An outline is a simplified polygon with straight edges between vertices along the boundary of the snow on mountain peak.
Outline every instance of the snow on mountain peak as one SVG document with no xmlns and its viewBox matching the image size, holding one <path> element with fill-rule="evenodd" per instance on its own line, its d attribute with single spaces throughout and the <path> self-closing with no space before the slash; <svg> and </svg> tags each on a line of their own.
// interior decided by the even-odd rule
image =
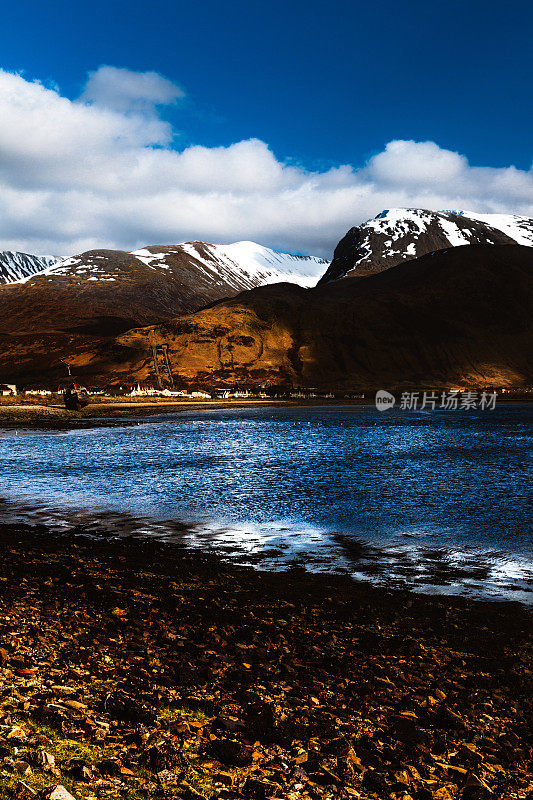
<svg viewBox="0 0 533 800">
<path fill-rule="evenodd" d="M 533 247 L 533 219 L 515 215 L 495 214 L 483 214 L 462 210 L 429 211 L 425 209 L 394 208 L 382 210 L 376 217 L 349 231 L 336 248 L 333 260 L 323 279 L 327 281 L 348 276 L 360 276 L 381 271 L 404 261 L 423 256 L 428 253 L 452 247 L 474 244 L 519 244 Z"/>
<path fill-rule="evenodd" d="M 200 241 L 194 241 L 173 245 L 146 246 L 130 252 L 115 250 L 93 250 L 52 263 L 29 277 L 49 282 L 60 280 L 100 283 L 123 280 L 138 274 L 147 268 L 164 278 L 181 280 L 185 270 L 190 271 L 189 279 L 193 279 L 195 272 L 202 284 L 224 287 L 236 293 L 262 285 L 279 282 L 291 282 L 306 287 L 314 286 L 325 271 L 328 263 L 325 259 L 312 256 L 302 256 L 279 252 L 250 241 L 242 241 L 225 245 L 211 244 Z"/>
<path fill-rule="evenodd" d="M 250 241 L 242 241 L 225 245 L 197 243 L 184 243 L 181 247 L 186 248 L 194 258 L 208 258 L 211 266 L 214 262 L 225 274 L 234 273 L 238 280 L 249 282 L 250 287 L 280 282 L 291 282 L 306 287 L 314 286 L 322 275 L 328 262 L 324 259 L 312 256 L 301 256 L 279 252 Z"/>
<path fill-rule="evenodd" d="M 7 284 L 26 281 L 31 277 L 42 272 L 57 263 L 60 259 L 55 256 L 40 256 L 14 251 L 0 251 L 0 284 Z"/>
</svg>

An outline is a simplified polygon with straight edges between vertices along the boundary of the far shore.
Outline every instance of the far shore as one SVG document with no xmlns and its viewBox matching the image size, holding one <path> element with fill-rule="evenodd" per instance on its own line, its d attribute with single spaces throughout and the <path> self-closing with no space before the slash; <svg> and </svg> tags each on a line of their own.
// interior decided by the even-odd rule
<svg viewBox="0 0 533 800">
<path fill-rule="evenodd" d="M 368 399 L 293 398 L 289 399 L 277 398 L 270 399 L 254 398 L 218 400 L 172 400 L 157 397 L 137 398 L 122 397 L 118 398 L 97 398 L 80 412 L 69 411 L 56 399 L 51 402 L 30 400 L 21 401 L 20 397 L 4 398 L 0 401 L 0 428 L 71 428 L 106 427 L 118 424 L 123 425 L 130 421 L 134 423 L 138 418 L 172 414 L 180 415 L 183 411 L 214 409 L 219 410 L 249 408 L 292 406 L 351 405 L 372 405 L 372 400 L 370 395 Z"/>
<path fill-rule="evenodd" d="M 247 398 L 176 400 L 160 397 L 127 397 L 97 396 L 91 399 L 91 403 L 80 412 L 68 411 L 58 397 L 30 398 L 24 395 L 13 397 L 0 397 L 0 429 L 69 429 L 134 425 L 142 418 L 174 414 L 178 417 L 184 412 L 194 410 L 224 410 L 273 407 L 366 406 L 374 406 L 374 392 L 367 392 L 365 397 L 334 397 L 264 398 L 255 397 Z M 529 397 L 505 397 L 498 401 L 499 405 L 533 402 Z"/>
</svg>

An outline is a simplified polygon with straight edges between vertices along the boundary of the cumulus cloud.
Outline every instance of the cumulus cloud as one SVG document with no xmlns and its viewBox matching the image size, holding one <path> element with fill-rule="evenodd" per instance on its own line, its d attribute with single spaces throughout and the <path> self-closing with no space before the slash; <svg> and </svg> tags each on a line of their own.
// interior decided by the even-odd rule
<svg viewBox="0 0 533 800">
<path fill-rule="evenodd" d="M 328 256 L 347 229 L 390 207 L 456 208 L 533 215 L 533 171 L 470 166 L 465 156 L 441 148 L 434 142 L 393 141 L 364 165 L 343 165 L 320 173 L 284 163 L 259 138 L 238 142 L 226 147 L 191 146 L 181 150 L 174 147 L 172 127 L 156 112 L 159 107 L 176 102 L 182 96 L 180 88 L 156 73 L 139 73 L 105 66 L 90 75 L 81 98 L 73 101 L 37 82 L 0 70 L 0 248 L 69 255 L 94 247 L 132 249 L 147 244 L 162 244 L 194 239 L 222 242 L 250 239 L 277 248 Z"/>
<path fill-rule="evenodd" d="M 368 171 L 373 180 L 383 184 L 413 186 L 424 184 L 431 186 L 447 186 L 449 182 L 459 180 L 468 168 L 468 162 L 464 157 L 454 152 L 442 149 L 433 142 L 425 142 L 403 141 L 391 141 L 386 147 L 385 151 L 373 157 L 368 165 Z"/>
<path fill-rule="evenodd" d="M 154 113 L 157 106 L 172 105 L 186 95 L 181 87 L 153 71 L 137 72 L 122 68 L 104 65 L 89 73 L 85 89 L 80 99 L 85 102 L 127 113 Z"/>
</svg>

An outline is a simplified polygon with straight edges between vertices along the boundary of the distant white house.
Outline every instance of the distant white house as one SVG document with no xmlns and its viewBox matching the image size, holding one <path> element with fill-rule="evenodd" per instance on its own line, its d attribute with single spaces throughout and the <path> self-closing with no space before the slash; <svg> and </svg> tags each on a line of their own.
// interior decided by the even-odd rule
<svg viewBox="0 0 533 800">
<path fill-rule="evenodd" d="M 134 397 L 139 396 L 151 396 L 156 394 L 156 390 L 152 387 L 142 387 L 138 383 L 137 387 L 133 388 L 131 392 L 130 391 L 130 396 Z"/>
<path fill-rule="evenodd" d="M 0 396 L 8 396 L 17 395 L 17 389 L 16 385 L 10 384 L 0 384 Z"/>
<path fill-rule="evenodd" d="M 181 390 L 159 389 L 155 389 L 151 386 L 143 387 L 139 384 L 130 391 L 130 396 L 135 397 L 148 396 L 171 397 L 186 397 L 184 398 L 195 396 L 193 395 L 188 395 L 186 391 Z"/>
<path fill-rule="evenodd" d="M 218 398 L 221 399 L 238 398 L 242 398 L 261 397 L 265 398 L 268 396 L 263 392 L 258 394 L 257 392 L 254 393 L 248 390 L 235 389 L 233 390 L 224 390 L 218 393 Z"/>
</svg>

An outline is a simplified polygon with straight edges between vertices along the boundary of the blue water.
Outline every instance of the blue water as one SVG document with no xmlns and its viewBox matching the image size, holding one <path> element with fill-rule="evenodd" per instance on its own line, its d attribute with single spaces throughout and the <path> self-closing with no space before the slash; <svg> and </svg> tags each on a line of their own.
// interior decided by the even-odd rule
<svg viewBox="0 0 533 800">
<path fill-rule="evenodd" d="M 132 426 L 61 432 L 5 432 L 0 438 L 0 497 L 26 504 L 19 514 L 44 513 L 59 522 L 75 518 L 86 521 L 94 512 L 113 514 L 113 524 L 128 516 L 129 530 L 172 537 L 174 520 L 190 521 L 179 541 L 187 546 L 215 550 L 241 562 L 279 568 L 297 564 L 313 569 L 347 571 L 359 578 L 431 591 L 443 591 L 527 599 L 532 586 L 533 560 L 528 473 L 532 449 L 531 406 L 502 405 L 491 411 L 381 412 L 366 406 L 193 411 Z"/>
</svg>

